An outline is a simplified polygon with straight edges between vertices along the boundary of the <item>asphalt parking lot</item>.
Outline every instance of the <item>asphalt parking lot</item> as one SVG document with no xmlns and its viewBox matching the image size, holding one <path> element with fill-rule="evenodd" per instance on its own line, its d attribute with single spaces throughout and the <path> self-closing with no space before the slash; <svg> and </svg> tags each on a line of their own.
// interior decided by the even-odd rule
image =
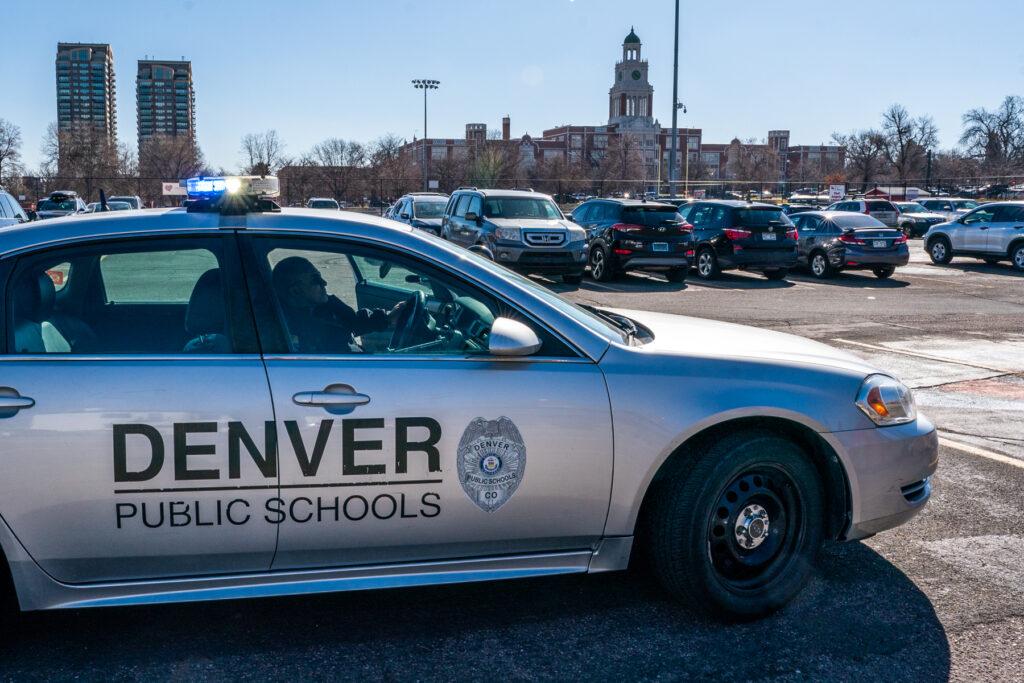
<svg viewBox="0 0 1024 683">
<path fill-rule="evenodd" d="M 664 598 L 641 562 L 627 573 L 297 598 L 173 606 L 28 614 L 0 639 L 0 676 L 6 679 L 512 679 L 911 680 L 1021 680 L 1020 652 L 1024 642 L 1024 576 L 1020 506 L 1024 475 L 1024 277 L 1009 268 L 959 258 L 947 267 L 932 267 L 915 240 L 911 264 L 886 281 L 855 272 L 824 283 L 796 273 L 788 282 L 770 282 L 757 274 L 727 274 L 715 283 L 670 284 L 656 276 L 632 275 L 610 284 L 551 285 L 574 300 L 622 308 L 639 308 L 706 317 L 787 331 L 845 348 L 893 371 L 915 389 L 920 408 L 938 423 L 943 437 L 934 498 L 924 512 L 905 526 L 863 542 L 827 546 L 809 588 L 782 612 L 758 622 L 725 625 L 701 619 Z"/>
</svg>

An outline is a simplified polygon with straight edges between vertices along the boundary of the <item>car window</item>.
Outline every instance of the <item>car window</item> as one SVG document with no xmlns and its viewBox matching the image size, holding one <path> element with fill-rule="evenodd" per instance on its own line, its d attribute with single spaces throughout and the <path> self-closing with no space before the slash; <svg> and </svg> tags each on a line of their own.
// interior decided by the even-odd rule
<svg viewBox="0 0 1024 683">
<path fill-rule="evenodd" d="M 871 201 L 866 203 L 869 211 L 876 211 L 893 212 L 897 210 L 894 205 L 887 201 Z"/>
<path fill-rule="evenodd" d="M 462 195 L 460 196 L 454 212 L 454 215 L 458 217 L 464 217 L 467 211 L 468 206 L 470 201 L 470 195 Z"/>
<path fill-rule="evenodd" d="M 882 228 L 887 227 L 881 221 L 866 214 L 860 214 L 855 216 L 843 215 L 837 215 L 832 218 L 832 222 L 840 229 L 871 228 Z"/>
<path fill-rule="evenodd" d="M 792 226 L 792 222 L 788 216 L 783 212 L 781 208 L 766 208 L 758 207 L 752 208 L 736 209 L 733 213 L 734 225 L 739 226 L 766 226 L 772 223 L 779 223 L 785 226 Z"/>
<path fill-rule="evenodd" d="M 709 205 L 696 204 L 691 210 L 688 216 L 688 221 L 696 228 L 702 229 L 707 227 L 711 206 Z"/>
<path fill-rule="evenodd" d="M 1003 207 L 997 220 L 1001 222 L 1024 223 L 1024 206 L 1018 205 L 1009 205 Z"/>
<path fill-rule="evenodd" d="M 622 222 L 630 224 L 648 226 L 659 226 L 667 221 L 674 222 L 680 222 L 681 218 L 674 208 L 669 206 L 649 205 L 651 206 L 634 206 L 624 207 L 622 213 Z"/>
<path fill-rule="evenodd" d="M 481 197 L 477 196 L 473 196 L 470 201 L 469 205 L 466 211 L 467 214 L 472 213 L 479 217 L 482 215 L 482 202 Z"/>
<path fill-rule="evenodd" d="M 993 208 L 983 207 L 965 215 L 962 219 L 961 222 L 966 225 L 985 223 L 992 222 L 995 214 L 995 209 Z"/>
<path fill-rule="evenodd" d="M 488 218 L 511 219 L 561 219 L 561 214 L 552 201 L 543 197 L 518 197 L 488 197 L 483 203 L 483 216 Z"/>
<path fill-rule="evenodd" d="M 718 229 L 729 227 L 730 219 L 730 211 L 729 207 L 713 205 L 706 220 L 705 228 Z"/>
<path fill-rule="evenodd" d="M 20 258 L 8 291 L 9 348 L 20 354 L 68 353 L 98 355 L 139 354 L 178 355 L 183 353 L 222 354 L 235 351 L 229 302 L 245 307 L 238 287 L 229 288 L 234 266 L 226 267 L 222 239 L 149 240 L 77 246 Z M 238 319 L 252 319 L 247 312 Z"/>
<path fill-rule="evenodd" d="M 0 218 L 12 218 L 16 216 L 13 208 L 10 204 L 8 198 L 4 193 L 0 193 Z"/>
<path fill-rule="evenodd" d="M 414 213 L 413 215 L 418 218 L 440 218 L 444 211 L 447 202 L 443 200 L 436 201 L 432 200 L 414 200 L 412 206 Z"/>
<path fill-rule="evenodd" d="M 958 200 L 952 202 L 954 210 L 968 210 L 977 208 L 980 205 L 976 202 L 971 200 Z"/>
<path fill-rule="evenodd" d="M 571 214 L 574 222 L 579 223 L 583 223 L 589 220 L 588 216 L 592 211 L 594 205 L 589 204 L 585 204 L 576 208 Z"/>
<path fill-rule="evenodd" d="M 362 354 L 381 355 L 405 354 L 462 357 L 488 354 L 489 333 L 495 319 L 502 316 L 517 319 L 534 328 L 543 343 L 539 355 L 575 355 L 563 343 L 507 305 L 450 274 L 405 256 L 360 245 L 278 237 L 259 237 L 252 240 L 261 271 L 269 274 L 271 290 L 280 323 L 285 329 L 288 348 L 269 350 L 278 353 L 342 355 Z M 342 277 L 351 278 L 341 288 Z"/>
</svg>

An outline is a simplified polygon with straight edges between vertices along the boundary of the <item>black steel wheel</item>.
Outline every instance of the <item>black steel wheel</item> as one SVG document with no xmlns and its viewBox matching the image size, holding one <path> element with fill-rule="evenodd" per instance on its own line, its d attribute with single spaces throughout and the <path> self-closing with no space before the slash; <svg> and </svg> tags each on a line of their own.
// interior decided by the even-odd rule
<svg viewBox="0 0 1024 683">
<path fill-rule="evenodd" d="M 785 605 L 798 593 L 809 576 L 824 533 L 825 499 L 818 471 L 805 452 L 790 440 L 766 431 L 738 432 L 697 448 L 690 456 L 677 456 L 653 484 L 642 527 L 655 571 L 666 591 L 705 612 L 735 618 L 750 618 L 765 615 Z"/>
</svg>

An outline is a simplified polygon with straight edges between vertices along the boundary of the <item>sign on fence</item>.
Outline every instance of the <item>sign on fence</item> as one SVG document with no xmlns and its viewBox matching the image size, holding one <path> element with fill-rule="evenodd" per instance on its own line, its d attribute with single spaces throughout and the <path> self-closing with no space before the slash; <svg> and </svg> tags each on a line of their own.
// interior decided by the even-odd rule
<svg viewBox="0 0 1024 683">
<path fill-rule="evenodd" d="M 706 195 L 706 189 L 695 189 L 693 192 L 693 198 L 699 200 L 703 200 Z"/>
<path fill-rule="evenodd" d="M 835 202 L 843 200 L 846 194 L 846 186 L 843 184 L 832 184 L 829 188 L 829 195 L 830 201 Z"/>
<path fill-rule="evenodd" d="M 919 198 L 920 194 L 920 189 L 916 187 L 906 187 L 906 200 L 911 202 L 915 201 Z"/>
<path fill-rule="evenodd" d="M 179 182 L 162 182 L 162 194 L 165 196 L 186 196 L 187 194 L 186 188 L 180 186 Z"/>
</svg>

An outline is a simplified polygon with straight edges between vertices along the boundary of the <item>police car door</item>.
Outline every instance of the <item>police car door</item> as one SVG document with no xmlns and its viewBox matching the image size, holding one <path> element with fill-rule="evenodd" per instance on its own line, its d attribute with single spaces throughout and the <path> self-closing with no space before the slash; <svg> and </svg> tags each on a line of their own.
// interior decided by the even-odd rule
<svg viewBox="0 0 1024 683">
<path fill-rule="evenodd" d="M 30 555 L 52 578 L 72 583 L 268 570 L 276 542 L 277 526 L 264 520 L 264 501 L 277 495 L 272 405 L 239 270 L 235 240 L 230 234 L 91 242 L 19 256 L 7 283 L 4 307 L 7 352 L 0 356 L 0 426 L 3 472 L 0 478 L 0 513 Z"/>
<path fill-rule="evenodd" d="M 338 240 L 263 235 L 250 231 L 247 272 L 261 275 L 252 288 L 277 418 L 282 427 L 280 444 L 282 495 L 275 513 L 281 529 L 274 569 L 402 561 L 589 548 L 604 531 L 612 469 L 612 439 L 607 391 L 597 366 L 535 324 L 545 343 L 538 355 L 524 358 L 494 358 L 480 345 L 476 354 L 463 350 L 488 331 L 488 318 L 502 302 L 420 261 Z M 441 345 L 415 350 L 416 343 L 432 335 L 416 329 L 395 344 L 394 323 L 366 323 L 358 340 L 364 353 L 352 353 L 346 339 L 311 333 L 311 322 L 296 310 L 304 291 L 326 281 L 327 294 L 357 308 L 358 268 L 379 289 L 405 290 L 406 308 L 424 305 L 434 329 L 462 336 L 454 351 Z M 314 265 L 317 272 L 288 279 L 286 270 L 301 271 L 297 258 Z M 356 314 L 370 321 L 386 314 L 380 310 Z M 438 297 L 442 291 L 456 291 L 457 297 Z"/>
</svg>

